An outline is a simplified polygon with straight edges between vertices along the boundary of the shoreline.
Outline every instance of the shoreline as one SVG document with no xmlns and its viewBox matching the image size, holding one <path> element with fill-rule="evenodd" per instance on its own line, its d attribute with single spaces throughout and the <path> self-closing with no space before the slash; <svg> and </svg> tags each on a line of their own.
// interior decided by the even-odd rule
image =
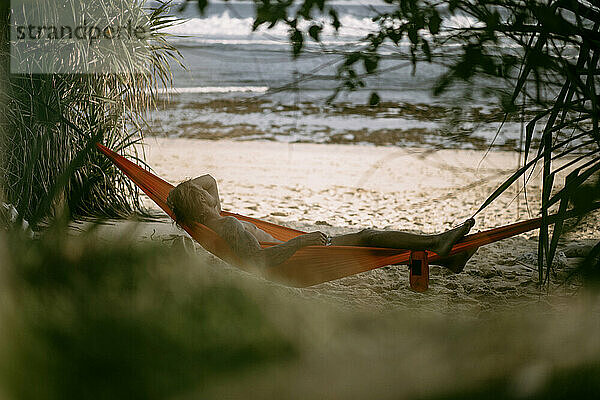
<svg viewBox="0 0 600 400">
<path fill-rule="evenodd" d="M 521 127 L 519 117 L 511 114 L 505 122 L 503 112 L 497 107 L 480 104 L 466 104 L 458 99 L 451 103 L 440 104 L 417 101 L 385 101 L 376 106 L 371 106 L 360 103 L 342 101 L 330 104 L 315 100 L 293 101 L 266 95 L 257 97 L 220 95 L 216 98 L 179 94 L 159 99 L 158 108 L 149 115 L 150 136 L 204 139 L 272 140 L 280 142 L 338 144 L 353 143 L 438 148 L 460 148 L 485 150 L 493 143 L 494 148 L 514 150 L 518 148 Z M 496 131 L 502 126 L 501 133 Z"/>
</svg>

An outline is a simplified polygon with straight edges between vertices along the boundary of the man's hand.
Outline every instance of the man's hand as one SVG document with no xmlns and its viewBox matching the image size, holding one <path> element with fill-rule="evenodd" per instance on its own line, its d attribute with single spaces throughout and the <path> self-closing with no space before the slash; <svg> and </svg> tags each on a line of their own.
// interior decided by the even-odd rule
<svg viewBox="0 0 600 400">
<path fill-rule="evenodd" d="M 322 246 L 327 244 L 327 236 L 323 233 L 318 231 L 298 236 L 286 242 L 260 250 L 260 254 L 266 267 L 273 267 L 281 264 L 294 255 L 295 252 L 304 247 L 309 246 Z"/>
<path fill-rule="evenodd" d="M 209 174 L 204 175 L 196 178 L 192 180 L 192 183 L 205 190 L 214 198 L 215 202 L 215 208 L 218 213 L 221 213 L 221 208 L 220 201 L 217 184 L 216 180 Z"/>
<path fill-rule="evenodd" d="M 299 237 L 301 241 L 302 246 L 322 246 L 326 245 L 328 241 L 328 237 L 323 232 L 318 231 L 306 234 Z"/>
</svg>

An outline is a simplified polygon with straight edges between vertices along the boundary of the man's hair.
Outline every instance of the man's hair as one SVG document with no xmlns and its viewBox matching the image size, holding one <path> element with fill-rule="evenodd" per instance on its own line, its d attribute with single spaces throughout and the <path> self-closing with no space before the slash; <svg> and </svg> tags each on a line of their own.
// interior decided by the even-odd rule
<svg viewBox="0 0 600 400">
<path fill-rule="evenodd" d="M 167 204 L 175 214 L 176 222 L 182 224 L 188 224 L 194 221 L 204 223 L 206 216 L 204 212 L 206 206 L 208 208 L 208 200 L 206 197 L 206 192 L 198 187 L 189 180 L 188 180 L 181 183 L 170 192 L 167 199 Z"/>
</svg>

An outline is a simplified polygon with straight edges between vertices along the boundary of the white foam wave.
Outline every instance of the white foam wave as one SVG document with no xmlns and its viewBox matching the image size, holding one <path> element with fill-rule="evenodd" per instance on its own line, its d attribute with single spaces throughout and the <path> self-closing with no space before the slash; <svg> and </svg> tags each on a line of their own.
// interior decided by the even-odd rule
<svg viewBox="0 0 600 400">
<path fill-rule="evenodd" d="M 482 22 L 477 20 L 472 17 L 463 15 L 453 15 L 448 18 L 444 20 L 444 26 L 448 28 L 454 29 L 475 28 L 480 28 L 486 25 Z"/>
<path fill-rule="evenodd" d="M 263 86 L 229 86 L 227 87 L 185 87 L 163 88 L 159 89 L 157 93 L 164 94 L 173 94 L 196 93 L 232 93 L 236 92 L 241 93 L 245 92 L 252 93 L 263 93 L 267 92 L 270 88 Z"/>
<path fill-rule="evenodd" d="M 263 27 L 254 32 L 252 30 L 253 17 L 242 18 L 232 17 L 228 10 L 219 15 L 215 15 L 204 18 L 192 18 L 181 24 L 167 28 L 165 32 L 176 35 L 192 35 L 200 39 L 208 37 L 215 38 L 229 38 L 233 37 L 237 38 L 260 37 L 274 37 L 278 39 L 287 38 L 289 34 L 287 26 L 280 23 L 270 30 Z M 378 24 L 372 22 L 370 18 L 362 18 L 349 15 L 342 15 L 340 19 L 342 26 L 337 34 L 337 38 L 355 38 L 363 36 L 376 29 Z M 325 26 L 321 36 L 328 37 L 336 37 L 336 33 L 325 18 L 322 21 Z M 308 29 L 308 23 L 298 26 L 304 30 Z"/>
<path fill-rule="evenodd" d="M 290 47 L 290 42 L 279 38 L 264 39 L 245 39 L 235 38 L 231 39 L 221 38 L 209 38 L 187 37 L 176 37 L 169 40 L 174 44 L 181 45 L 196 46 L 200 44 L 209 45 L 257 45 Z M 357 44 L 357 43 L 340 40 L 321 40 L 320 44 L 327 46 L 350 45 Z M 311 48 L 311 46 L 315 46 L 317 45 L 309 42 L 304 48 Z"/>
</svg>

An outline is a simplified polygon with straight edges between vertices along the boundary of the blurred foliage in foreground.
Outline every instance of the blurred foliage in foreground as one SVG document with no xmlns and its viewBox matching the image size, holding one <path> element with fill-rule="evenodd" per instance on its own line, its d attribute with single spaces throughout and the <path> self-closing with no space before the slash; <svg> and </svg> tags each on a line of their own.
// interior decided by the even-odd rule
<svg viewBox="0 0 600 400">
<path fill-rule="evenodd" d="M 176 399 L 215 398 L 405 398 L 428 399 L 456 398 L 485 399 L 492 397 L 506 399 L 569 398 L 596 398 L 600 393 L 600 338 L 594 334 L 600 323 L 600 304 L 597 290 L 570 300 L 569 306 L 561 310 L 545 301 L 516 310 L 499 307 L 476 315 L 418 306 L 419 298 L 414 298 L 413 310 L 344 305 L 343 297 L 328 297 L 326 290 L 295 290 L 268 283 L 234 269 L 224 269 L 215 259 L 181 254 L 158 243 L 131 243 L 132 233 L 109 242 L 51 227 L 41 238 L 31 240 L 17 231 L 0 233 L 0 399 Z"/>
<path fill-rule="evenodd" d="M 14 74 L 10 69 L 9 20 L 10 1 L 0 0 L 0 182 L 6 201 L 14 205 L 20 214 L 34 226 L 67 204 L 72 215 L 115 217 L 129 215 L 132 211 L 140 209 L 139 189 L 116 169 L 108 159 L 94 151 L 93 144 L 100 141 L 114 150 L 130 155 L 140 161 L 135 145 L 142 140 L 146 114 L 154 105 L 158 83 L 168 87 L 171 81 L 170 62 L 179 61 L 178 53 L 161 30 L 176 23 L 176 18 L 168 15 L 166 4 L 159 1 L 153 9 L 144 9 L 144 0 L 128 0 L 124 2 L 131 10 L 122 10 L 125 16 L 128 11 L 134 14 L 139 7 L 148 16 L 147 27 L 150 37 L 145 45 L 149 51 L 140 61 L 132 57 L 124 57 L 113 60 L 122 66 L 123 73 L 70 74 Z M 79 10 L 82 3 L 78 0 L 66 0 L 65 9 Z M 95 6 L 110 10 L 110 0 L 97 0 Z M 73 57 L 77 58 L 86 53 L 86 46 L 81 46 Z M 49 24 L 58 17 L 48 15 Z M 44 8 L 44 1 L 38 6 Z"/>
<path fill-rule="evenodd" d="M 38 240 L 27 240 L 19 234 L 8 235 L 0 231 L 0 397 L 15 399 L 162 399 L 203 389 L 208 383 L 233 373 L 270 361 L 287 359 L 294 355 L 294 349 L 243 287 L 208 274 L 204 266 L 165 248 L 152 245 L 134 245 L 124 238 L 110 246 L 89 238 L 69 236 L 61 229 L 50 229 Z"/>
</svg>

